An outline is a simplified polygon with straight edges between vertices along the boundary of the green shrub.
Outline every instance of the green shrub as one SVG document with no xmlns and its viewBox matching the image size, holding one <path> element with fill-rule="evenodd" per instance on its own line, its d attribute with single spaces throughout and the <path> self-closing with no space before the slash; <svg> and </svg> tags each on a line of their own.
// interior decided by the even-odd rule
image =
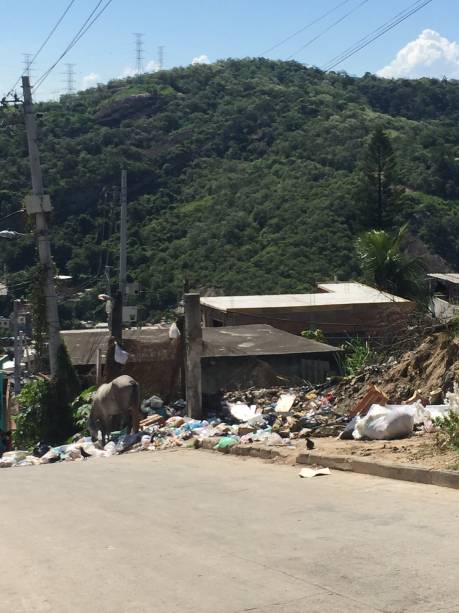
<svg viewBox="0 0 459 613">
<path fill-rule="evenodd" d="M 344 370 L 346 375 L 351 376 L 355 375 L 364 367 L 375 361 L 376 355 L 371 349 L 367 341 L 358 337 L 353 338 L 353 339 L 346 341 L 343 347 L 345 354 L 343 362 Z"/>
<path fill-rule="evenodd" d="M 71 403 L 74 424 L 78 431 L 86 431 L 88 420 L 91 408 L 91 402 L 93 393 L 98 389 L 94 386 L 88 388 L 79 394 L 75 400 Z"/>
<path fill-rule="evenodd" d="M 325 335 L 322 330 L 318 329 L 309 329 L 302 332 L 301 331 L 301 336 L 308 339 L 323 343 L 327 342 Z"/>
<path fill-rule="evenodd" d="M 459 415 L 451 410 L 446 416 L 435 420 L 435 426 L 437 427 L 436 442 L 440 449 L 445 449 L 450 448 L 459 451 Z"/>
<path fill-rule="evenodd" d="M 25 385 L 17 396 L 17 400 L 19 404 L 20 410 L 16 418 L 16 429 L 13 434 L 14 443 L 17 448 L 28 448 L 32 447 L 41 440 L 47 441 L 51 417 L 50 413 L 52 390 L 50 381 L 36 380 Z"/>
</svg>

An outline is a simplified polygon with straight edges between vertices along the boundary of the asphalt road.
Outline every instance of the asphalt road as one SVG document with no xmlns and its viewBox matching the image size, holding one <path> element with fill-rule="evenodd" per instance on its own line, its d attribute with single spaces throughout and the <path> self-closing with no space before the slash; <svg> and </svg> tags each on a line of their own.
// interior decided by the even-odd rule
<svg viewBox="0 0 459 613">
<path fill-rule="evenodd" d="M 459 612 L 459 585 L 457 579 L 459 563 L 458 531 L 459 495 L 457 491 L 337 472 L 329 476 L 306 480 L 298 478 L 299 469 L 205 452 L 184 451 L 147 453 L 76 463 L 1 470 L 1 527 L 0 613 L 189 613 L 286 613 Z"/>
</svg>

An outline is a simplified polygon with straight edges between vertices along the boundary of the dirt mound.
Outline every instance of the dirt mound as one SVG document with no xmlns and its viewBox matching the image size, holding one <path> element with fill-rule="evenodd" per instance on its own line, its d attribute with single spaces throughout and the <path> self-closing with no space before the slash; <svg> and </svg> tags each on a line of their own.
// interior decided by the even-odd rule
<svg viewBox="0 0 459 613">
<path fill-rule="evenodd" d="M 337 386 L 334 391 L 342 412 L 348 411 L 367 392 L 370 385 L 375 385 L 388 395 L 391 403 L 398 403 L 408 400 L 418 389 L 425 403 L 429 403 L 429 395 L 437 390 L 441 390 L 441 399 L 446 392 L 452 390 L 454 381 L 459 381 L 459 337 L 453 337 L 447 332 L 439 332 L 426 338 L 419 347 L 406 353 L 399 360 L 391 359 L 385 364 L 367 367 L 353 379 L 344 381 Z"/>
</svg>

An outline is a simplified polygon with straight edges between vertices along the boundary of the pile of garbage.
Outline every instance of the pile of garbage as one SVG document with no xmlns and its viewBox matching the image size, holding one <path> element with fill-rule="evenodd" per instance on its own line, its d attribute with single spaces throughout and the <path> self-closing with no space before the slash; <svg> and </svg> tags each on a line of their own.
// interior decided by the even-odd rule
<svg viewBox="0 0 459 613">
<path fill-rule="evenodd" d="M 84 461 L 90 458 L 110 457 L 119 454 L 161 450 L 179 447 L 199 448 L 210 439 L 215 449 L 224 450 L 236 445 L 259 443 L 269 446 L 294 446 L 302 439 L 311 448 L 313 444 L 310 438 L 329 437 L 358 440 L 388 440 L 409 436 L 416 432 L 434 432 L 435 420 L 452 412 L 459 414 L 459 386 L 455 383 L 453 392 L 446 393 L 444 403 L 430 404 L 423 402 L 421 393 L 417 392 L 404 404 L 391 404 L 388 396 L 375 385 L 368 386 L 366 392 L 345 415 L 340 412 L 340 404 L 330 386 L 326 384 L 314 389 L 310 387 L 254 389 L 227 393 L 218 412 L 204 420 L 192 419 L 186 416 L 186 403 L 182 399 L 167 407 L 160 397 L 154 396 L 143 403 L 142 408 L 144 416 L 140 423 L 141 430 L 133 435 L 122 432 L 112 433 L 109 442 L 103 445 L 101 439 L 95 442 L 89 437 L 78 437 L 74 442 L 54 448 L 40 441 L 32 451 L 12 451 L 4 453 L 0 460 L 0 468 L 28 466 L 70 461 Z"/>
</svg>

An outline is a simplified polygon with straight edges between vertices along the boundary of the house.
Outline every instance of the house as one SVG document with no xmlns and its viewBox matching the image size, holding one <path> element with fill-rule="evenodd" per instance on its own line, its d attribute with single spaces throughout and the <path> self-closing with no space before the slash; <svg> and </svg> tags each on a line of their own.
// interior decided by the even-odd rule
<svg viewBox="0 0 459 613">
<path fill-rule="evenodd" d="M 210 397 L 219 391 L 256 386 L 270 386 L 283 383 L 308 381 L 314 383 L 323 382 L 328 375 L 339 374 L 341 370 L 340 354 L 341 350 L 335 347 L 293 335 L 264 324 L 211 328 L 203 328 L 202 365 L 203 394 Z M 124 371 L 140 382 L 143 396 L 157 394 L 166 400 L 182 395 L 182 343 L 169 338 L 169 328 L 163 325 L 123 331 L 123 347 L 130 355 Z M 81 375 L 87 377 L 88 384 L 94 384 L 97 366 L 103 370 L 107 352 L 108 331 L 98 329 L 65 331 L 61 333 L 73 364 Z"/>
<path fill-rule="evenodd" d="M 0 316 L 0 336 L 8 336 L 11 328 L 11 322 L 10 318 L 2 316 Z"/>
<path fill-rule="evenodd" d="M 205 327 L 230 326 L 252 324 L 267 324 L 279 329 L 295 334 L 310 329 L 321 329 L 331 342 L 338 342 L 350 336 L 385 337 L 403 328 L 414 307 L 413 302 L 356 282 L 344 283 L 320 283 L 316 293 L 300 294 L 214 297 L 201 297 L 201 310 Z"/>
<path fill-rule="evenodd" d="M 459 273 L 432 273 L 427 275 L 430 292 L 430 306 L 432 314 L 438 319 L 442 321 L 448 321 L 455 317 L 459 317 Z"/>
</svg>

